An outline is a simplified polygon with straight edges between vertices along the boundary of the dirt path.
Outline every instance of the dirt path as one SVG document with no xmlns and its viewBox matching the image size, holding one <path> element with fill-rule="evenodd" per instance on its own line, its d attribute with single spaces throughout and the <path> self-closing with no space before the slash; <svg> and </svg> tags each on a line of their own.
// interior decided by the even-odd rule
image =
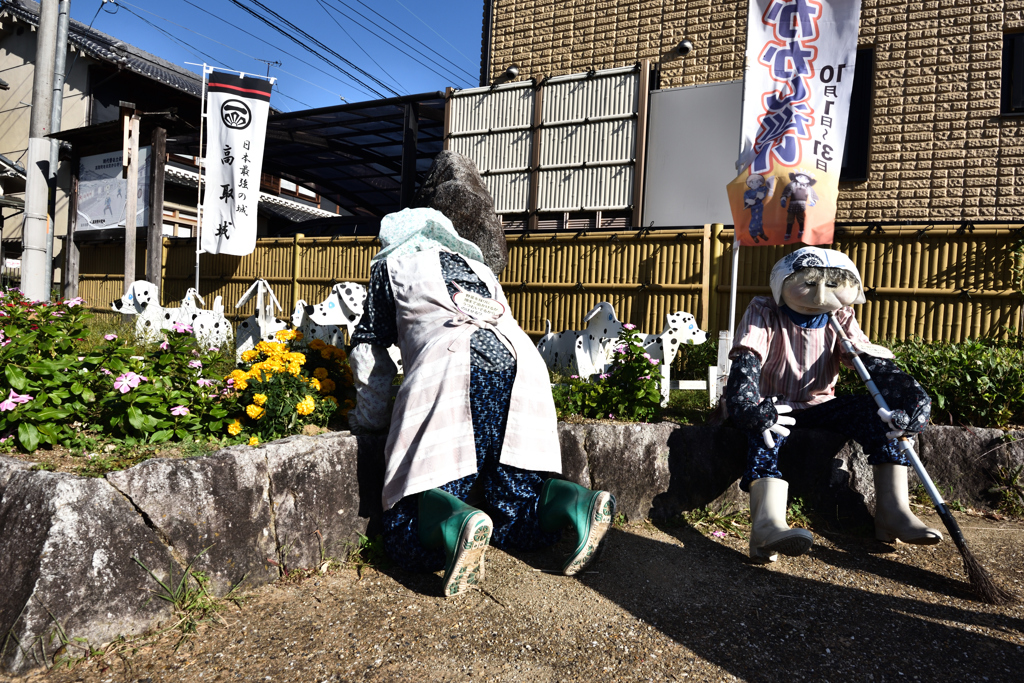
<svg viewBox="0 0 1024 683">
<path fill-rule="evenodd" d="M 870 681 L 1021 681 L 1024 669 L 1024 606 L 994 607 L 974 601 L 964 588 L 961 559 L 949 539 L 934 548 L 899 545 L 894 553 L 867 539 L 833 534 L 818 536 L 810 555 L 763 567 L 747 563 L 744 540 L 703 536 L 689 527 L 640 523 L 611 531 L 603 554 L 591 572 L 576 580 L 540 570 L 555 568 L 557 553 L 516 556 L 489 549 L 484 589 L 449 600 L 436 597 L 441 577 L 365 570 L 361 579 L 350 567 L 294 585 L 279 584 L 258 589 L 243 607 L 225 612 L 227 626 L 208 626 L 174 653 L 175 639 L 166 636 L 125 660 L 111 656 L 82 663 L 74 669 L 31 674 L 27 681 L 54 683 L 246 681 L 295 682 L 350 681 Z M 971 548 L 1001 584 L 1024 595 L 1024 523 L 1001 522 L 958 514 Z M 936 515 L 924 515 L 930 525 L 942 528 Z"/>
</svg>

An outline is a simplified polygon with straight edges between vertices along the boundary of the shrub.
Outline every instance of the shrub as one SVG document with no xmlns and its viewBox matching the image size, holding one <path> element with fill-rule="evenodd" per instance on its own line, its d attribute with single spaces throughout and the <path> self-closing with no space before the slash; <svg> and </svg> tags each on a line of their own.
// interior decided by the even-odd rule
<svg viewBox="0 0 1024 683">
<path fill-rule="evenodd" d="M 587 380 L 572 375 L 567 384 L 554 387 L 553 392 L 559 416 L 576 415 L 591 418 L 608 418 L 626 421 L 650 421 L 659 414 L 661 401 L 659 361 L 650 357 L 644 350 L 634 325 L 626 324 L 618 336 L 614 358 L 608 372 Z"/>
<path fill-rule="evenodd" d="M 292 343 L 301 339 L 301 334 L 290 330 L 278 332 L 276 342 L 260 341 L 256 348 L 243 353 L 241 366 L 225 378 L 231 390 L 236 409 L 236 419 L 226 427 L 231 436 L 248 435 L 250 445 L 301 432 L 308 424 L 324 428 L 335 410 L 344 417 L 354 405 L 351 373 L 344 350 L 314 339 L 307 348 L 292 349 Z"/>
<path fill-rule="evenodd" d="M 1002 427 L 1024 423 L 1024 351 L 1012 344 L 988 340 L 968 340 L 960 343 L 930 342 L 915 340 L 889 342 L 899 367 L 919 381 L 933 399 L 932 422 L 969 424 L 980 427 Z M 854 371 L 843 370 L 836 393 L 868 393 Z"/>
</svg>

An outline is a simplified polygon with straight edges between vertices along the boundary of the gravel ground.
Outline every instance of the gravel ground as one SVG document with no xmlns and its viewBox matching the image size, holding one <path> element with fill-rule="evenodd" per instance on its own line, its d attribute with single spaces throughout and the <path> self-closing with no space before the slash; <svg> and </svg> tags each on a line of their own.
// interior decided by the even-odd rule
<svg viewBox="0 0 1024 683">
<path fill-rule="evenodd" d="M 654 525 L 646 521 L 611 530 L 601 559 L 579 579 L 553 573 L 566 542 L 552 552 L 515 556 L 490 548 L 483 589 L 447 600 L 437 597 L 441 575 L 413 576 L 398 571 L 346 568 L 294 584 L 282 583 L 255 590 L 244 606 L 223 612 L 227 624 L 205 626 L 175 652 L 176 639 L 168 635 L 150 641 L 130 656 L 93 658 L 69 670 L 37 672 L 15 681 L 66 683 L 245 681 L 589 681 L 1021 681 L 1024 676 L 1024 607 L 994 607 L 974 601 L 965 586 L 960 556 L 949 539 L 935 547 L 887 546 L 862 537 L 835 534 L 819 535 L 810 554 L 763 567 L 746 561 L 746 543 L 738 538 L 705 537 L 687 525 Z M 971 548 L 1000 584 L 1024 595 L 1024 523 L 957 514 Z M 942 528 L 934 514 L 921 516 L 932 526 Z"/>
</svg>

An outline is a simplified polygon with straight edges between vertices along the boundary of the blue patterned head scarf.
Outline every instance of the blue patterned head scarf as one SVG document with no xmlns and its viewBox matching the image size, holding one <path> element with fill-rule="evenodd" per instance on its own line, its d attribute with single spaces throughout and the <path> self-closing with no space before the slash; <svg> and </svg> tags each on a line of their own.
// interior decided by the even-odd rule
<svg viewBox="0 0 1024 683">
<path fill-rule="evenodd" d="M 376 263 L 391 257 L 411 255 L 417 252 L 442 247 L 476 261 L 484 262 L 483 254 L 477 245 L 459 236 L 450 220 L 440 212 L 431 208 L 408 208 L 395 213 L 388 214 L 382 219 L 379 237 L 382 247 L 370 263 Z"/>
<path fill-rule="evenodd" d="M 770 275 L 770 284 L 775 302 L 782 305 L 782 290 L 785 280 L 793 273 L 807 267 L 837 268 L 849 271 L 854 275 L 858 283 L 858 295 L 855 304 L 862 304 L 867 301 L 863 289 L 863 281 L 856 265 L 849 257 L 839 251 L 808 246 L 797 250 L 785 256 L 775 264 Z"/>
</svg>

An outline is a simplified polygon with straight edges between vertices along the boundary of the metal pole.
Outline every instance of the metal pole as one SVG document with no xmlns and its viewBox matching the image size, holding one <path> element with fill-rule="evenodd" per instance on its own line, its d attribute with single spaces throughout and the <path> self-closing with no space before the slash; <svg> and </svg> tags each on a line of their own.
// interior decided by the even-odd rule
<svg viewBox="0 0 1024 683">
<path fill-rule="evenodd" d="M 53 83 L 51 126 L 51 132 L 61 131 L 63 97 L 69 25 L 70 0 L 59 0 Z M 46 280 L 48 287 L 52 286 L 53 274 L 53 254 L 56 225 L 56 205 L 58 178 L 60 140 L 50 140 L 48 198 L 48 212 L 52 229 L 48 230 L 46 244 Z"/>
<path fill-rule="evenodd" d="M 201 240 L 202 212 L 203 159 L 203 142 L 204 126 L 207 114 L 207 87 L 208 75 L 212 72 L 212 68 L 203 63 L 203 84 L 201 100 L 201 113 L 199 143 L 199 155 L 197 165 L 197 214 L 196 231 L 195 290 L 199 293 L 200 275 L 200 255 L 202 251 Z"/>
<path fill-rule="evenodd" d="M 50 297 L 50 285 L 46 282 L 48 177 L 50 142 L 46 137 L 51 131 L 53 72 L 57 31 L 57 0 L 43 0 L 40 4 L 40 19 L 38 28 L 31 114 L 26 169 L 25 216 L 23 226 L 22 284 L 24 293 L 29 299 L 47 301 Z"/>
</svg>

